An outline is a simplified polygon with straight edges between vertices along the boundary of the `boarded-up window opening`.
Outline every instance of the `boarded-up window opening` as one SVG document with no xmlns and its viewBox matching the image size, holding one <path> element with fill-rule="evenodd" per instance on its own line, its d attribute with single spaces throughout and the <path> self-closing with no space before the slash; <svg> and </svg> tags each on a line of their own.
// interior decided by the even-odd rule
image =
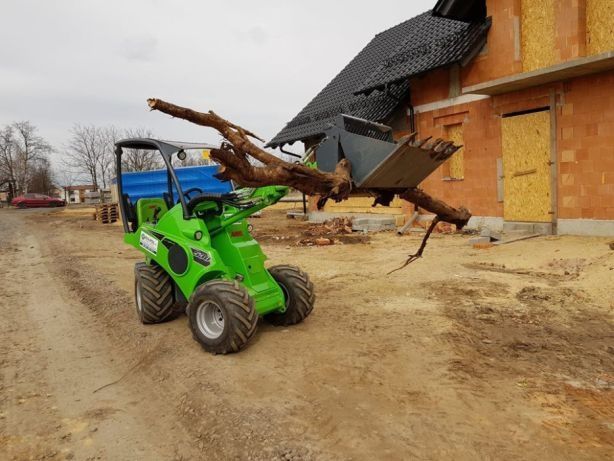
<svg viewBox="0 0 614 461">
<path fill-rule="evenodd" d="M 523 71 L 526 72 L 550 66 L 556 63 L 555 46 L 555 39 L 556 35 L 555 22 L 555 0 L 521 0 L 521 28 L 522 59 Z"/>
<path fill-rule="evenodd" d="M 611 0 L 587 0 L 586 5 L 586 31 L 587 55 L 593 55 L 609 51 L 614 49 L 614 16 L 612 13 L 612 5 Z"/>
<path fill-rule="evenodd" d="M 460 180 L 464 179 L 464 147 L 461 147 L 443 166 L 444 179 L 453 180 Z M 462 122 L 457 124 L 449 125 L 445 127 L 446 134 L 445 136 L 447 141 L 453 141 L 455 145 L 464 145 L 463 130 Z"/>
<path fill-rule="evenodd" d="M 530 113 L 513 117 L 506 117 L 501 120 L 501 129 L 503 169 L 504 220 L 509 221 L 534 222 L 551 222 L 550 209 L 551 205 L 550 164 L 551 149 L 550 142 L 550 113 L 543 111 L 534 111 Z"/>
</svg>

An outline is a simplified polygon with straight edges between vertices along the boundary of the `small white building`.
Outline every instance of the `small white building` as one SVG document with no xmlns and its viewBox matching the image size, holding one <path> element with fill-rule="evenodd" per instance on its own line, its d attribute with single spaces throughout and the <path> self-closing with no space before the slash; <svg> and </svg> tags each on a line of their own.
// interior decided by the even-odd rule
<svg viewBox="0 0 614 461">
<path fill-rule="evenodd" d="M 97 192 L 96 186 L 92 185 L 76 185 L 72 186 L 63 186 L 63 198 L 66 200 L 67 204 L 77 204 L 86 202 L 86 196 L 93 192 Z"/>
</svg>

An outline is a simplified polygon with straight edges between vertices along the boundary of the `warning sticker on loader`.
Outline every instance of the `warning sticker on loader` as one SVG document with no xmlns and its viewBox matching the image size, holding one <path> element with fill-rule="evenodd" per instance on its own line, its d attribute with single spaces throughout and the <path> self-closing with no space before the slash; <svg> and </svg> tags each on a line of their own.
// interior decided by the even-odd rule
<svg viewBox="0 0 614 461">
<path fill-rule="evenodd" d="M 141 232 L 140 237 L 140 245 L 145 249 L 154 255 L 157 255 L 157 250 L 159 242 L 158 240 L 144 232 Z"/>
</svg>

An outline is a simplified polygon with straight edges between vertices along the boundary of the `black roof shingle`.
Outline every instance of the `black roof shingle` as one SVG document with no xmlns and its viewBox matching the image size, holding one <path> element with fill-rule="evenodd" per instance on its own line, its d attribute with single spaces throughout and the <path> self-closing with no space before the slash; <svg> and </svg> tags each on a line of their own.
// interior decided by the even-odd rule
<svg viewBox="0 0 614 461">
<path fill-rule="evenodd" d="M 342 113 L 378 122 L 385 121 L 393 112 L 409 89 L 408 78 L 433 69 L 471 58 L 484 40 L 490 23 L 486 20 L 475 23 L 470 23 L 434 16 L 428 11 L 376 35 L 366 47 L 267 144 L 275 147 L 321 134 L 334 117 Z"/>
</svg>

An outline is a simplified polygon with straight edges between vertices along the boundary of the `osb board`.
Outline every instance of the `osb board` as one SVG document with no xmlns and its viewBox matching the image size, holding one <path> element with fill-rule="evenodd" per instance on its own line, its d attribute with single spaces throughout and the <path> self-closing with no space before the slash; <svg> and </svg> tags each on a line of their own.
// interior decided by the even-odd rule
<svg viewBox="0 0 614 461">
<path fill-rule="evenodd" d="M 389 207 L 384 207 L 379 205 L 376 207 L 372 207 L 374 199 L 373 197 L 360 196 L 355 196 L 338 203 L 329 200 L 325 206 L 323 211 L 338 213 L 366 213 L 389 214 L 402 214 L 402 202 L 398 197 L 394 199 Z"/>
<path fill-rule="evenodd" d="M 556 59 L 555 50 L 555 17 L 554 0 L 521 0 L 521 47 L 523 71 L 525 72 L 549 66 L 554 64 Z"/>
<path fill-rule="evenodd" d="M 586 12 L 587 54 L 592 55 L 614 50 L 614 3 L 610 0 L 586 0 Z"/>
<path fill-rule="evenodd" d="M 453 154 L 448 161 L 448 168 L 447 173 L 450 178 L 459 179 L 464 179 L 464 147 L 463 147 Z M 463 124 L 446 125 L 446 141 L 453 141 L 455 145 L 464 145 L 463 130 Z"/>
<path fill-rule="evenodd" d="M 501 119 L 502 127 L 502 145 L 504 184 L 504 220 L 511 221 L 550 222 L 552 217 L 549 213 L 551 205 L 550 190 L 550 114 L 548 110 L 534 113 L 509 117 Z"/>
</svg>

